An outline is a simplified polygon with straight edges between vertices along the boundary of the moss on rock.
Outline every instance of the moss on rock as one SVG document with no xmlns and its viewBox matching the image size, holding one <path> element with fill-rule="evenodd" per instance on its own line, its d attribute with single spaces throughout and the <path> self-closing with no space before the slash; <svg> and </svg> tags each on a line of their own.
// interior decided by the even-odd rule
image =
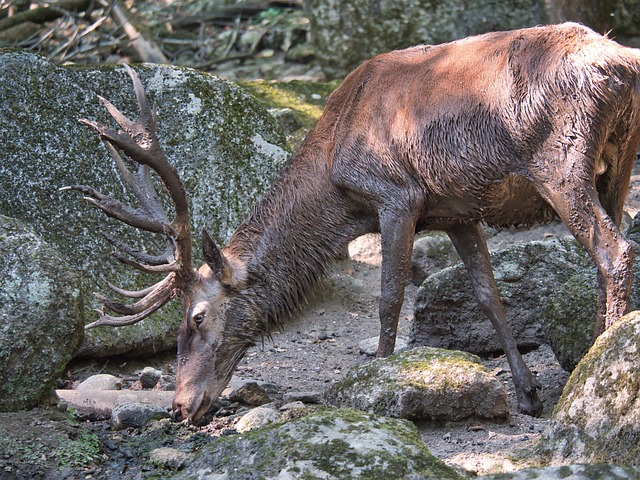
<svg viewBox="0 0 640 480">
<path fill-rule="evenodd" d="M 622 318 L 601 335 L 573 371 L 554 410 L 551 426 L 545 436 L 545 447 L 556 460 L 578 462 L 608 462 L 640 466 L 640 376 L 637 367 L 640 362 L 640 312 L 635 311 Z"/>
<path fill-rule="evenodd" d="M 377 479 L 388 478 L 459 479 L 464 477 L 431 455 L 421 439 L 415 426 L 407 421 L 396 420 L 347 409 L 319 408 L 308 414 L 285 423 L 263 427 L 242 435 L 221 438 L 201 447 L 195 459 L 177 478 L 187 478 L 222 475 L 231 480 L 278 478 L 320 479 L 327 478 Z"/>
<path fill-rule="evenodd" d="M 0 50 L 0 150 L 4 153 L 0 166 L 0 212 L 23 221 L 55 248 L 81 273 L 87 286 L 85 315 L 88 321 L 95 319 L 93 291 L 101 290 L 97 280 L 105 276 L 111 283 L 134 290 L 154 282 L 123 265 L 107 262 L 111 248 L 97 233 L 102 230 L 152 253 L 164 251 L 163 241 L 134 231 L 129 227 L 107 218 L 73 193 L 59 191 L 59 187 L 81 184 L 91 185 L 116 198 L 133 201 L 118 177 L 112 161 L 96 134 L 78 123 L 78 118 L 87 118 L 111 125 L 113 121 L 98 102 L 97 93 L 107 98 L 130 118 L 137 118 L 137 108 L 131 82 L 122 66 L 80 67 L 59 67 L 32 53 L 16 50 Z M 200 261 L 199 233 L 205 227 L 219 243 L 224 243 L 277 175 L 289 155 L 285 138 L 272 117 L 255 99 L 231 82 L 195 70 L 159 65 L 141 65 L 135 67 L 158 114 L 158 138 L 169 160 L 175 165 L 185 184 L 190 200 L 196 262 Z M 106 332 L 90 331 L 81 353 L 86 356 L 121 354 L 131 350 L 130 339 L 148 347 L 137 353 L 147 354 L 173 347 L 179 318 L 174 307 L 160 311 L 140 324 Z"/>
<path fill-rule="evenodd" d="M 543 323 L 546 335 L 557 359 L 564 370 L 571 372 L 583 356 L 587 353 L 593 342 L 593 337 L 596 315 L 596 299 L 595 276 L 594 272 L 581 272 L 571 277 L 563 284 L 558 286 L 556 290 L 549 296 L 544 310 Z"/>
<path fill-rule="evenodd" d="M 422 418 L 459 420 L 467 417 L 500 418 L 508 416 L 506 393 L 503 385 L 485 369 L 478 357 L 469 353 L 425 347 L 420 347 L 352 368 L 343 379 L 332 385 L 325 395 L 326 401 L 332 405 L 347 407 L 398 418 L 418 419 Z"/>
<path fill-rule="evenodd" d="M 0 411 L 9 411 L 33 407 L 52 390 L 56 380 L 73 356 L 83 338 L 83 314 L 80 278 L 59 253 L 17 220 L 0 215 L 0 329 Z"/>
</svg>

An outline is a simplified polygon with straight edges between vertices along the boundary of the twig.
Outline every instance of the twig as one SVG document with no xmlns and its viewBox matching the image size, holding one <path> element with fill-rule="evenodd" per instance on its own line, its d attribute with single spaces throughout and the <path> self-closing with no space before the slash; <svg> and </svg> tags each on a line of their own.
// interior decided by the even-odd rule
<svg viewBox="0 0 640 480">
<path fill-rule="evenodd" d="M 130 40 L 132 46 L 143 61 L 147 62 L 164 64 L 169 63 L 167 59 L 162 52 L 153 41 L 145 38 L 132 23 L 130 16 L 126 10 L 117 2 L 114 2 L 110 15 L 118 25 L 122 27 L 127 36 Z"/>
</svg>

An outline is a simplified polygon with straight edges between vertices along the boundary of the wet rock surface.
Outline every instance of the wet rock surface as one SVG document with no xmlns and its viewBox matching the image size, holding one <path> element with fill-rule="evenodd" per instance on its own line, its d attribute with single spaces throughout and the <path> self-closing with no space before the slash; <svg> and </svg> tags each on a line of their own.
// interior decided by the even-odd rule
<svg viewBox="0 0 640 480">
<path fill-rule="evenodd" d="M 546 341 L 543 320 L 547 298 L 561 285 L 583 270 L 596 270 L 585 252 L 574 239 L 564 238 L 520 244 L 506 249 L 493 252 L 491 257 L 494 273 L 507 318 L 519 348 L 537 348 Z M 482 312 L 473 295 L 467 272 L 463 265 L 459 264 L 432 275 L 425 280 L 417 294 L 413 333 L 416 343 L 436 347 L 457 349 L 482 354 L 500 351 L 501 347 L 493 327 Z"/>
</svg>

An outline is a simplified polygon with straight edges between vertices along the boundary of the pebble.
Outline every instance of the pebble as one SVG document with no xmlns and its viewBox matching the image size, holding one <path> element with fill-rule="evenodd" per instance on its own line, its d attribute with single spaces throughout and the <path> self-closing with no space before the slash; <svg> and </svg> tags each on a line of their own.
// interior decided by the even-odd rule
<svg viewBox="0 0 640 480">
<path fill-rule="evenodd" d="M 150 459 L 151 463 L 165 469 L 175 470 L 179 470 L 185 467 L 192 459 L 193 455 L 187 453 L 174 448 L 164 447 L 153 449 L 150 453 Z"/>
<path fill-rule="evenodd" d="M 115 390 L 120 390 L 122 386 L 122 380 L 115 376 L 108 374 L 97 374 L 89 377 L 79 384 L 76 388 L 77 391 L 84 392 L 94 391 Z"/>
<path fill-rule="evenodd" d="M 292 402 L 286 403 L 280 407 L 281 412 L 282 411 L 293 410 L 301 410 L 305 408 L 305 404 L 301 401 L 294 401 Z"/>
<path fill-rule="evenodd" d="M 141 386 L 145 389 L 152 389 L 157 385 L 160 380 L 162 376 L 162 372 L 154 368 L 150 367 L 145 367 L 142 371 L 140 375 L 139 379 Z"/>
<path fill-rule="evenodd" d="M 280 413 L 273 408 L 265 407 L 256 407 L 240 418 L 240 419 L 236 425 L 236 430 L 240 433 L 244 433 L 257 428 L 280 420 Z"/>
<path fill-rule="evenodd" d="M 283 398 L 283 403 L 288 403 L 298 401 L 306 403 L 317 404 L 322 404 L 322 393 L 313 391 L 295 391 L 293 392 L 288 392 L 284 393 Z"/>
<path fill-rule="evenodd" d="M 161 406 L 147 403 L 129 402 L 125 402 L 114 407 L 111 414 L 110 424 L 113 431 L 121 430 L 127 428 L 141 428 L 151 421 L 163 418 L 170 418 L 170 414 L 167 409 Z"/>
<path fill-rule="evenodd" d="M 367 355 L 371 356 L 375 356 L 378 347 L 379 337 L 377 336 L 362 341 L 358 344 L 360 352 Z M 395 346 L 394 353 L 397 353 L 407 349 L 409 345 L 409 339 L 404 337 L 397 337 Z"/>
<path fill-rule="evenodd" d="M 230 383 L 231 390 L 226 392 L 228 395 L 229 400 L 251 406 L 260 406 L 272 401 L 266 390 L 255 381 L 247 380 L 235 382 Z"/>
</svg>

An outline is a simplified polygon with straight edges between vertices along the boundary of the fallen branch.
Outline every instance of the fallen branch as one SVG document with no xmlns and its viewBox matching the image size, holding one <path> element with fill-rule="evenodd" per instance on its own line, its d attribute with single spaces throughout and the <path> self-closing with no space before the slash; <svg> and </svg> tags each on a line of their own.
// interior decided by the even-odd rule
<svg viewBox="0 0 640 480">
<path fill-rule="evenodd" d="M 65 15 L 69 12 L 80 11 L 86 10 L 91 4 L 93 0 L 62 0 L 58 2 L 52 2 L 47 6 L 43 6 L 30 10 L 23 11 L 7 17 L 0 20 L 0 31 L 6 30 L 22 23 L 29 22 L 40 24 L 59 18 Z"/>
<path fill-rule="evenodd" d="M 119 2 L 115 2 L 111 10 L 110 14 L 117 25 L 122 27 L 125 33 L 130 40 L 133 48 L 140 57 L 142 61 L 152 63 L 165 64 L 169 63 L 167 58 L 153 41 L 144 37 L 132 22 L 130 14 L 121 6 Z"/>
</svg>

